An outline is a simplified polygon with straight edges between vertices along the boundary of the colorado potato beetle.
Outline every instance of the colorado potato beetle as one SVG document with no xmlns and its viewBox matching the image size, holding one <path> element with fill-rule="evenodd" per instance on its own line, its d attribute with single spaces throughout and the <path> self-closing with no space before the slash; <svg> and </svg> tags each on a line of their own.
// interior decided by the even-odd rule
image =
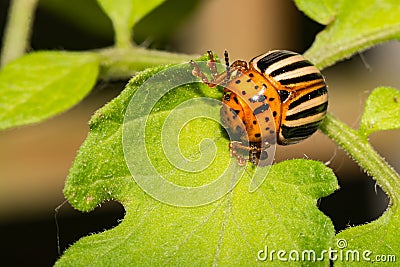
<svg viewBox="0 0 400 267">
<path fill-rule="evenodd" d="M 327 88 L 324 78 L 320 72 L 313 64 L 298 53 L 284 50 L 274 50 L 253 58 L 249 63 L 239 59 L 230 65 L 228 54 L 225 50 L 225 59 L 226 71 L 218 73 L 214 56 L 212 52 L 208 51 L 208 65 L 210 69 L 212 78 L 209 80 L 194 61 L 190 61 L 193 67 L 193 75 L 200 78 L 202 82 L 211 87 L 218 85 L 224 86 L 223 105 L 220 112 L 221 120 L 231 137 L 230 148 L 231 156 L 235 156 L 240 166 L 249 161 L 255 165 L 264 166 L 268 155 L 265 150 L 277 141 L 278 145 L 287 145 L 296 143 L 309 137 L 317 130 L 326 113 L 328 102 Z"/>
</svg>

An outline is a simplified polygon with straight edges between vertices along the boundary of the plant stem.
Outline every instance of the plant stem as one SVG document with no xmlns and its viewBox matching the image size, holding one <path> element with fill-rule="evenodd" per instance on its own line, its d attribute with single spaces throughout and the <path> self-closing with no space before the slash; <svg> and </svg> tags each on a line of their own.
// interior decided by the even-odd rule
<svg viewBox="0 0 400 267">
<path fill-rule="evenodd" d="M 97 51 L 100 58 L 100 65 L 101 65 L 99 78 L 107 80 L 125 79 L 133 76 L 135 72 L 143 70 L 147 68 L 159 65 L 183 63 L 196 58 L 200 55 L 194 55 L 178 54 L 167 52 L 146 49 L 141 47 L 121 48 L 112 48 L 103 49 Z"/>
<path fill-rule="evenodd" d="M 5 32 L 3 41 L 2 54 L 0 66 L 3 66 L 9 62 L 21 56 L 25 53 L 29 43 L 30 37 L 31 26 L 33 19 L 38 0 L 12 0 L 10 5 L 10 9 L 8 15 L 8 19 L 5 28 Z"/>
<path fill-rule="evenodd" d="M 320 129 L 347 152 L 367 173 L 373 177 L 382 188 L 390 197 L 391 203 L 395 204 L 399 203 L 400 193 L 400 177 L 392 167 L 375 151 L 366 138 L 357 131 L 354 130 L 328 113 L 320 128 Z"/>
<path fill-rule="evenodd" d="M 127 49 L 132 47 L 135 46 L 132 41 L 133 36 L 132 35 L 132 31 L 131 27 L 128 27 L 128 25 L 114 25 L 115 35 L 114 40 L 115 38 L 115 46 L 120 49 Z"/>
</svg>

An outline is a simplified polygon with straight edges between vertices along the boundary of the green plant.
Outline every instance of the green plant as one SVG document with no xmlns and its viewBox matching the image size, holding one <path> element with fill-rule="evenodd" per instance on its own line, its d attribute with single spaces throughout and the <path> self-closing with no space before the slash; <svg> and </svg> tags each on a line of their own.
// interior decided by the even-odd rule
<svg viewBox="0 0 400 267">
<path fill-rule="evenodd" d="M 0 129 L 38 122 L 62 112 L 80 101 L 92 88 L 97 79 L 128 78 L 133 71 L 138 72 L 118 97 L 95 113 L 90 122 L 90 133 L 80 150 L 69 173 L 64 190 L 65 196 L 74 207 L 82 211 L 90 211 L 104 201 L 113 199 L 122 203 L 127 213 L 121 224 L 110 230 L 83 238 L 67 250 L 55 265 L 210 265 L 255 265 L 266 253 L 264 246 L 278 250 L 315 251 L 318 256 L 330 247 L 335 249 L 340 242 L 347 241 L 346 250 L 372 251 L 374 255 L 394 255 L 399 258 L 400 246 L 394 233 L 400 225 L 399 217 L 400 177 L 369 144 L 368 137 L 373 132 L 400 128 L 400 92 L 392 87 L 377 87 L 368 98 L 359 129 L 355 131 L 328 113 L 321 127 L 322 131 L 346 151 L 361 167 L 371 175 L 390 197 L 390 207 L 380 218 L 371 223 L 346 229 L 336 235 L 331 220 L 318 210 L 315 204 L 317 199 L 330 194 L 337 189 L 337 182 L 332 170 L 319 162 L 300 159 L 286 161 L 272 165 L 268 177 L 254 194 L 248 191 L 249 175 L 254 169 L 250 167 L 232 191 L 213 203 L 199 207 L 183 208 L 162 204 L 143 192 L 132 178 L 125 161 L 122 140 L 124 116 L 130 100 L 146 80 L 176 63 L 186 62 L 196 56 L 156 51 L 142 48 L 132 44 L 132 26 L 163 1 L 121 0 L 117 1 L 97 0 L 112 21 L 115 32 L 115 46 L 95 51 L 81 52 L 57 52 L 43 51 L 28 54 L 4 66 L 0 73 Z M 318 36 L 305 56 L 322 69 L 380 42 L 400 38 L 400 7 L 396 0 L 376 1 L 371 0 L 341 1 L 327 0 L 319 3 L 301 0 L 296 0 L 297 7 L 320 24 L 329 25 Z M 217 152 L 215 161 L 204 172 L 188 173 L 174 170 L 172 165 L 162 154 L 161 136 L 158 132 L 169 113 L 184 101 L 198 97 L 216 98 L 221 97 L 200 84 L 190 84 L 178 88 L 165 96 L 157 105 L 150 116 L 146 132 L 146 145 L 151 159 L 157 163 L 156 169 L 171 181 L 180 184 L 200 185 L 211 181 L 225 166 L 224 159 L 229 158 L 227 147 L 228 141 L 216 122 L 204 120 L 190 121 L 178 143 L 188 155 L 195 155 L 200 151 L 191 144 L 197 144 L 205 137 L 213 138 Z M 359 265 L 358 261 L 342 261 L 335 259 L 338 265 Z M 329 256 L 312 264 L 329 266 Z M 230 169 L 228 175 L 239 175 L 237 169 Z M 6 36 L 6 43 L 15 41 L 12 36 Z M 9 58 L 4 48 L 2 59 Z M 267 263 L 281 265 L 280 260 Z M 308 265 L 309 261 L 301 261 L 302 265 Z"/>
</svg>

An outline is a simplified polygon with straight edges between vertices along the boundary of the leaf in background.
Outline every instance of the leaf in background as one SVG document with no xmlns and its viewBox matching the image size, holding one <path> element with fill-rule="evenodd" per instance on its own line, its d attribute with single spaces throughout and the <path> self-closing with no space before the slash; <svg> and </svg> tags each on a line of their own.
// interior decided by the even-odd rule
<svg viewBox="0 0 400 267">
<path fill-rule="evenodd" d="M 331 65 L 336 62 L 381 42 L 394 39 L 400 39 L 400 6 L 398 0 L 383 0 L 379 1 L 373 0 L 342 0 L 340 4 L 336 5 L 333 1 L 326 1 L 318 5 L 306 5 L 303 1 L 297 0 L 296 2 L 303 12 L 310 15 L 314 19 L 325 24 L 329 21 L 329 25 L 322 32 L 318 34 L 315 41 L 311 47 L 304 55 L 321 69 Z M 331 23 L 330 15 L 335 15 Z M 324 6 L 325 2 L 327 5 L 326 9 Z M 321 12 L 320 16 L 315 14 Z"/>
<path fill-rule="evenodd" d="M 51 14 L 62 23 L 64 23 L 78 29 L 90 39 L 92 38 L 103 42 L 111 40 L 113 35 L 113 31 L 110 19 L 107 16 L 96 1 L 68 0 L 40 0 L 38 4 L 40 9 Z M 75 8 L 79 5 L 79 9 Z"/>
<path fill-rule="evenodd" d="M 12 62 L 4 67 L 0 72 L 0 129 L 5 129 L 13 127 L 41 121 L 64 111 L 76 104 L 85 97 L 95 84 L 99 69 L 97 56 L 90 53 L 58 52 L 38 52 L 36 53 L 31 53 Z"/>
<path fill-rule="evenodd" d="M 366 136 L 374 132 L 382 130 L 387 130 L 400 129 L 400 91 L 394 88 L 386 87 L 378 87 L 370 94 L 366 102 L 364 111 L 363 115 L 361 119 L 360 132 Z"/>
<path fill-rule="evenodd" d="M 242 265 L 257 264 L 257 253 L 266 246 L 270 249 L 301 250 L 314 249 L 317 254 L 331 245 L 334 239 L 334 229 L 330 219 L 317 209 L 316 202 L 318 198 L 329 195 L 337 188 L 337 182 L 332 171 L 321 163 L 307 160 L 296 160 L 283 162 L 272 166 L 267 178 L 258 190 L 253 193 L 249 192 L 250 179 L 246 172 L 237 186 L 229 193 L 217 201 L 207 205 L 189 208 L 177 207 L 158 202 L 140 189 L 132 177 L 125 162 L 122 143 L 122 130 L 125 111 L 133 95 L 144 81 L 164 67 L 144 71 L 133 78 L 120 96 L 95 113 L 90 125 L 92 129 L 80 150 L 67 179 L 64 193 L 74 207 L 84 211 L 92 210 L 101 202 L 112 199 L 120 201 L 127 212 L 121 224 L 111 230 L 85 237 L 69 248 L 56 264 L 58 266 L 116 265 L 120 266 L 181 265 Z M 198 119 L 191 121 L 182 128 L 179 143 L 182 153 L 187 156 L 196 152 L 200 141 L 205 138 L 213 138 L 217 154 L 206 170 L 198 172 L 186 172 L 174 168 L 163 154 L 160 132 L 161 127 L 172 109 L 178 109 L 181 102 L 198 97 L 215 97 L 215 89 L 190 84 L 178 88 L 167 94 L 153 110 L 149 117 L 149 125 L 146 129 L 146 143 L 149 157 L 156 162 L 156 169 L 171 180 L 179 184 L 199 185 L 214 179 L 226 168 L 226 164 L 229 160 L 228 141 L 223 135 L 221 127 L 217 122 Z M 322 262 L 317 262 L 316 265 L 327 266 L 329 262 L 327 258 Z M 276 261 L 267 263 L 278 267 L 282 262 Z M 229 175 L 237 175 L 237 169 L 230 171 Z M 296 267 L 299 262 L 292 262 Z M 139 117 L 136 123 L 140 123 Z"/>
<path fill-rule="evenodd" d="M 300 0 L 294 0 L 299 10 L 303 11 L 307 16 L 319 23 L 325 25 L 329 24 L 334 18 L 337 13 L 336 11 L 339 10 L 340 5 L 343 0 L 322 0 L 318 1 Z"/>
<path fill-rule="evenodd" d="M 104 11 L 110 18 L 113 24 L 114 29 L 116 34 L 117 42 L 122 39 L 125 41 L 129 41 L 131 40 L 124 40 L 132 35 L 128 34 L 132 31 L 132 27 L 142 18 L 148 13 L 162 3 L 165 0 L 149 0 L 145 1 L 139 0 L 96 0 L 100 5 Z"/>
</svg>

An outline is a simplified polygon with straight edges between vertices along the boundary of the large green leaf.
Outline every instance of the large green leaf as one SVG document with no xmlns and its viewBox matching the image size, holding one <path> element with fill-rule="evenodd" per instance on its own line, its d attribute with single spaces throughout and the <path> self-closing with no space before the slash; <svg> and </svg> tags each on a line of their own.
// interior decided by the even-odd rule
<svg viewBox="0 0 400 267">
<path fill-rule="evenodd" d="M 381 42 L 393 39 L 400 39 L 400 6 L 397 0 L 348 0 L 336 1 L 332 0 L 316 1 L 312 1 L 295 0 L 298 7 L 313 19 L 321 23 L 329 25 L 322 32 L 318 34 L 315 41 L 309 50 L 304 55 L 320 68 L 323 68 L 331 65 L 335 62 L 341 60 Z"/>
<path fill-rule="evenodd" d="M 5 66 L 0 72 L 0 129 L 4 129 L 21 125 L 38 122 L 62 112 L 76 104 L 85 97 L 95 84 L 98 73 L 98 61 L 96 55 L 89 53 L 59 52 L 38 52 L 36 53 L 31 53 Z"/>
<path fill-rule="evenodd" d="M 334 231 L 331 221 L 316 208 L 316 199 L 332 192 L 337 186 L 333 173 L 321 163 L 304 160 L 293 160 L 274 165 L 266 181 L 256 193 L 248 193 L 248 179 L 242 180 L 234 190 L 219 201 L 202 207 L 192 208 L 180 208 L 160 203 L 145 195 L 128 176 L 113 179 L 120 184 L 120 188 L 125 188 L 123 196 L 126 214 L 122 223 L 114 229 L 98 234 L 83 238 L 65 252 L 64 256 L 57 262 L 56 266 L 85 266 L 89 265 L 102 266 L 158 266 L 162 265 L 177 266 L 202 266 L 206 265 L 231 266 L 255 265 L 267 255 L 266 261 L 272 266 L 281 266 L 282 262 L 274 255 L 270 258 L 271 250 L 284 250 L 288 253 L 282 257 L 288 259 L 290 251 L 295 250 L 301 255 L 304 250 L 314 250 L 317 257 L 333 243 Z M 328 256 L 322 261 L 316 262 L 314 266 L 329 266 Z M 108 188 L 109 183 L 98 182 L 98 187 L 102 186 Z M 289 266 L 297 266 L 300 264 L 294 260 Z M 303 264 L 307 266 L 310 262 L 305 260 Z"/>
<path fill-rule="evenodd" d="M 121 95 L 101 109 L 92 117 L 90 133 L 81 148 L 68 177 L 64 192 L 69 201 L 75 208 L 85 211 L 91 210 L 104 201 L 111 199 L 119 201 L 124 205 L 126 212 L 123 222 L 113 229 L 81 239 L 66 251 L 56 265 L 61 266 L 78 265 L 115 266 L 184 265 L 253 265 L 258 263 L 265 255 L 264 250 L 287 250 L 286 259 L 291 250 L 299 251 L 300 257 L 303 250 L 314 250 L 317 256 L 333 244 L 334 230 L 331 221 L 316 208 L 316 199 L 331 194 L 338 186 L 333 172 L 320 162 L 305 160 L 286 161 L 272 166 L 264 183 L 253 193 L 249 193 L 250 175 L 255 169 L 248 165 L 246 171 L 235 163 L 233 169 L 226 169 L 230 159 L 227 140 L 223 130 L 217 122 L 203 118 L 191 120 L 180 131 L 179 148 L 186 157 L 201 158 L 208 146 L 197 146 L 203 138 L 213 139 L 216 151 L 215 156 L 205 170 L 197 172 L 185 171 L 175 168 L 165 157 L 160 133 L 161 127 L 171 113 L 186 109 L 179 104 L 185 101 L 201 97 L 220 97 L 218 90 L 191 84 L 177 88 L 163 97 L 150 114 L 146 131 L 146 146 L 148 154 L 158 172 L 174 183 L 192 186 L 202 185 L 214 180 L 225 170 L 230 178 L 243 174 L 236 187 L 217 201 L 197 207 L 177 207 L 161 203 L 144 192 L 132 177 L 125 160 L 122 139 L 124 115 L 129 102 L 145 80 L 159 71 L 161 68 L 150 69 L 133 78 Z M 271 261 L 268 253 L 267 262 L 278 267 L 282 263 L 276 257 Z M 315 265 L 328 266 L 330 261 L 326 258 Z M 172 125 L 178 124 L 179 117 L 169 119 Z M 144 123 L 140 118 L 134 118 L 131 123 Z M 131 143 L 133 147 L 140 142 L 135 139 Z M 292 262 L 292 266 L 298 266 L 299 262 Z M 172 141 L 176 136 L 166 136 Z"/>
<path fill-rule="evenodd" d="M 366 136 L 367 136 L 371 133 L 382 130 L 400 129 L 400 91 L 394 88 L 386 87 L 378 87 L 371 93 L 366 102 L 364 112 L 361 121 L 360 132 Z"/>
</svg>

